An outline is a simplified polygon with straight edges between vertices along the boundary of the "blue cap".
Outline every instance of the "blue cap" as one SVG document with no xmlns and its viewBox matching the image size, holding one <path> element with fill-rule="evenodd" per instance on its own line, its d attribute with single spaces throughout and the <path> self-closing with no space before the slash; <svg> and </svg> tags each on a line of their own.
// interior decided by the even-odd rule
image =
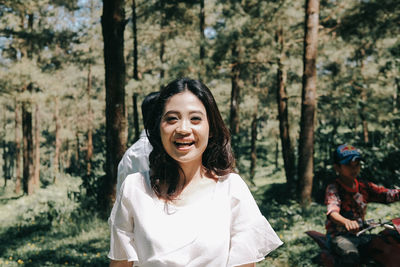
<svg viewBox="0 0 400 267">
<path fill-rule="evenodd" d="M 342 164 L 346 165 L 350 163 L 350 161 L 354 161 L 358 159 L 362 161 L 362 157 L 361 154 L 358 149 L 351 145 L 345 144 L 343 144 L 338 147 L 335 152 L 334 157 L 334 162 L 338 164 Z"/>
</svg>

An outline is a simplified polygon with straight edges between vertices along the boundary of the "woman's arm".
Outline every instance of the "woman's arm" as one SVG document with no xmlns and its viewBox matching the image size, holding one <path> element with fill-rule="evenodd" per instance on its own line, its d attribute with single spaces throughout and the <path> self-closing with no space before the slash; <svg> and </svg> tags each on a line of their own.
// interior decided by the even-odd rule
<svg viewBox="0 0 400 267">
<path fill-rule="evenodd" d="M 246 264 L 238 266 L 236 267 L 254 267 L 257 265 L 254 263 L 248 263 L 250 264 Z"/>
<path fill-rule="evenodd" d="M 109 267 L 131 267 L 133 266 L 133 262 L 129 262 L 125 260 L 123 261 L 121 261 L 111 260 Z"/>
</svg>

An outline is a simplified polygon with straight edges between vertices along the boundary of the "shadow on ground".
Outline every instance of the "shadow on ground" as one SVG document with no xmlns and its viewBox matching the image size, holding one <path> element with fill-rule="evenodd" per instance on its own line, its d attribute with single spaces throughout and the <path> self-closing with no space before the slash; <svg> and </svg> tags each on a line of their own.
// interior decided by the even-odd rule
<svg viewBox="0 0 400 267">
<path fill-rule="evenodd" d="M 20 264 L 24 262 L 26 266 L 59 266 L 63 265 L 84 266 L 108 266 L 109 262 L 106 256 L 107 240 L 103 238 L 93 238 L 85 239 L 79 237 L 80 232 L 58 229 L 54 229 L 50 223 L 37 223 L 32 225 L 15 226 L 8 228 L 0 234 L 0 259 L 10 259 L 10 257 Z M 64 228 L 69 228 L 66 224 Z M 70 232 L 76 232 L 75 234 Z"/>
</svg>

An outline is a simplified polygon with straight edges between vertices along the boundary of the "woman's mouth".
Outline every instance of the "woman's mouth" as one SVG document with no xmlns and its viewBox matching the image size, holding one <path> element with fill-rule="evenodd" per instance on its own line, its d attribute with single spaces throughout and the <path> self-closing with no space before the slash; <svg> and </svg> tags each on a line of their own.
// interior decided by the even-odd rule
<svg viewBox="0 0 400 267">
<path fill-rule="evenodd" d="M 179 141 L 175 141 L 174 144 L 179 150 L 186 150 L 192 147 L 195 143 L 194 141 L 185 141 L 183 142 Z"/>
</svg>

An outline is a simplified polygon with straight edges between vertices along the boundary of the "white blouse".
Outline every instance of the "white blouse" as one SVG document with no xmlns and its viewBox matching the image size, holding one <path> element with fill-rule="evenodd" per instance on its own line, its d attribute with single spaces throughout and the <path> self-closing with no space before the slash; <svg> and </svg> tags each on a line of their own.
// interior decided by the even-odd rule
<svg viewBox="0 0 400 267">
<path fill-rule="evenodd" d="M 232 173 L 218 179 L 212 192 L 186 204 L 177 206 L 159 199 L 151 189 L 148 172 L 131 174 L 125 179 L 111 213 L 109 220 L 111 231 L 110 251 L 108 257 L 114 260 L 126 260 L 134 262 L 134 266 L 159 267 L 163 266 L 170 267 L 213 267 L 234 266 L 261 261 L 270 252 L 282 244 L 282 243 L 266 219 L 261 213 L 247 186 L 240 176 Z"/>
</svg>

